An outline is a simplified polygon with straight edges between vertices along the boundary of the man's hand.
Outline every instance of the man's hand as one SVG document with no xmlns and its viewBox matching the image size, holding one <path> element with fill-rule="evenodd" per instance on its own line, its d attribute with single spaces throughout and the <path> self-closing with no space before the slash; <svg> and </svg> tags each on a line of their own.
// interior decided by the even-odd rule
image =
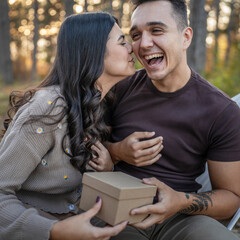
<svg viewBox="0 0 240 240">
<path fill-rule="evenodd" d="M 112 158 L 115 163 L 121 160 L 126 162 L 132 165 L 140 167 L 143 166 L 151 165 L 157 161 L 161 156 L 160 152 L 163 148 L 162 141 L 163 143 L 163 137 L 158 137 L 152 138 L 155 134 L 155 132 L 135 132 L 121 141 L 116 143 L 106 143 L 108 149 L 111 154 Z"/>
<path fill-rule="evenodd" d="M 154 185 L 157 186 L 158 196 L 158 203 L 150 205 L 148 205 L 135 209 L 132 210 L 130 214 L 132 215 L 139 214 L 149 214 L 149 216 L 141 222 L 132 225 L 137 228 L 145 229 L 155 224 L 161 223 L 179 211 L 182 207 L 186 200 L 185 201 L 184 193 L 182 192 L 178 192 L 169 187 L 155 178 L 145 178 L 147 179 L 143 179 L 143 183 L 150 185 Z"/>
</svg>

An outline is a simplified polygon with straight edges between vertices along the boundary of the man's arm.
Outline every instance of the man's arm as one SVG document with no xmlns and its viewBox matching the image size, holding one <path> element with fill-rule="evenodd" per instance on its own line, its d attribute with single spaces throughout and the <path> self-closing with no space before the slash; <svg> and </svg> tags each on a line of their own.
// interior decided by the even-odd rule
<svg viewBox="0 0 240 240">
<path fill-rule="evenodd" d="M 213 190 L 209 192 L 197 194 L 186 194 L 186 197 L 194 202 L 187 208 L 181 211 L 184 213 L 189 214 L 195 214 L 202 213 L 210 216 L 218 220 L 230 218 L 236 211 L 239 208 L 240 204 L 240 161 L 234 162 L 222 162 L 212 161 L 208 160 L 209 173 Z"/>
<path fill-rule="evenodd" d="M 140 223 L 135 224 L 134 227 L 146 228 L 156 223 L 160 223 L 168 218 L 178 212 L 185 214 L 194 215 L 200 214 L 209 216 L 219 220 L 231 218 L 240 206 L 240 161 L 234 162 L 218 162 L 209 160 L 208 162 L 210 177 L 213 189 L 211 192 L 199 193 L 194 194 L 190 193 L 178 192 L 172 189 L 163 183 L 154 178 L 144 179 L 143 182 L 147 184 L 158 186 L 158 194 L 159 202 L 153 205 L 146 206 L 132 210 L 132 214 L 148 213 L 150 216 Z"/>
<path fill-rule="evenodd" d="M 157 161 L 161 156 L 160 152 L 163 148 L 163 140 L 162 136 L 153 138 L 155 134 L 154 132 L 135 132 L 121 141 L 116 143 L 106 142 L 104 144 L 110 153 L 113 161 L 115 164 L 119 161 L 124 161 L 130 164 L 138 167 L 143 166 L 150 165 Z"/>
</svg>

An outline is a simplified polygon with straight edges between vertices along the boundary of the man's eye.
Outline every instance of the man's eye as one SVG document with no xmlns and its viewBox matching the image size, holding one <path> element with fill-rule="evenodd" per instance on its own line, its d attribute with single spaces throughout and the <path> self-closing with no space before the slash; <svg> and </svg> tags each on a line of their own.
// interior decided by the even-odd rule
<svg viewBox="0 0 240 240">
<path fill-rule="evenodd" d="M 156 28 L 155 28 L 151 30 L 153 31 L 151 32 L 163 32 L 162 29 Z"/>
<path fill-rule="evenodd" d="M 122 42 L 121 44 L 122 46 L 126 45 L 126 42 Z"/>
<path fill-rule="evenodd" d="M 132 40 L 136 40 L 140 35 L 139 33 L 135 33 L 131 35 Z"/>
</svg>

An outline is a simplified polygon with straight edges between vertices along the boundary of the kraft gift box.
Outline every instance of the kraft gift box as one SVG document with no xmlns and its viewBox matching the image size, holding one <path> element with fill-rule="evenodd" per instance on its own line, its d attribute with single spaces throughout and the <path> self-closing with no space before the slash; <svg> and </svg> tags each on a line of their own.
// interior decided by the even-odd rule
<svg viewBox="0 0 240 240">
<path fill-rule="evenodd" d="M 131 216 L 130 211 L 135 208 L 149 204 L 152 204 L 153 199 L 156 194 L 157 187 L 149 185 L 143 184 L 141 180 L 121 172 L 90 172 L 88 173 L 84 173 L 82 181 L 83 185 L 82 194 L 79 207 L 86 211 L 93 207 L 95 203 L 98 196 L 102 199 L 102 206 L 100 212 L 96 216 L 111 225 L 115 225 L 123 221 L 129 221 L 129 223 L 136 223 L 141 221 L 148 216 L 144 214 Z"/>
</svg>

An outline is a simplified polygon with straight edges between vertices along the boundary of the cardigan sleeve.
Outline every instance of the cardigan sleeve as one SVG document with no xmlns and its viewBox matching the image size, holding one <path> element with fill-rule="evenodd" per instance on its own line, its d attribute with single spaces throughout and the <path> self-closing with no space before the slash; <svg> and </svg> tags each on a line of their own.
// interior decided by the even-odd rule
<svg viewBox="0 0 240 240">
<path fill-rule="evenodd" d="M 36 209 L 32 208 L 25 208 L 23 203 L 16 197 L 16 193 L 41 161 L 42 157 L 50 150 L 54 143 L 54 134 L 55 130 L 53 126 L 43 122 L 39 125 L 35 122 L 31 123 L 28 122 L 30 114 L 38 109 L 39 116 L 47 111 L 37 102 L 33 101 L 32 103 L 27 103 L 24 110 L 18 110 L 22 113 L 16 113 L 17 117 L 10 126 L 3 139 L 0 146 L 0 230 L 0 239 L 15 240 L 21 239 L 24 240 L 44 240 L 49 239 L 52 226 L 57 220 L 51 220 L 40 215 Z"/>
</svg>

